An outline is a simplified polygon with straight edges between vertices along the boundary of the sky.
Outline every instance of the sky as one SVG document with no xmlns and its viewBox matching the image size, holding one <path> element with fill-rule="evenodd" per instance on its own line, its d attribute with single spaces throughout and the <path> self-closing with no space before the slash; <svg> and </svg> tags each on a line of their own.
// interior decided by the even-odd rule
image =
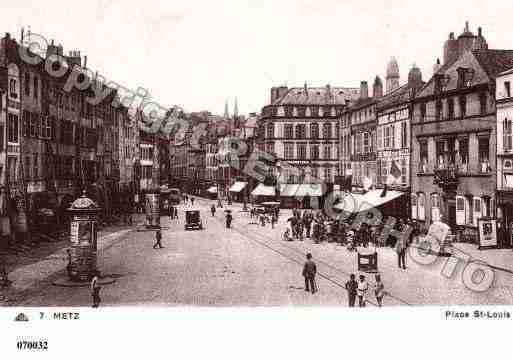
<svg viewBox="0 0 513 359">
<path fill-rule="evenodd" d="M 490 48 L 513 49 L 513 1 L 412 1 L 392 0 L 380 2 L 337 0 L 201 0 L 137 0 L 93 0 L 83 1 L 22 1 L 3 3 L 0 17 L 3 30 L 19 40 L 22 27 L 61 44 L 65 51 L 77 50 L 88 57 L 87 66 L 110 80 L 132 89 L 145 88 L 156 102 L 165 107 L 181 106 L 188 112 L 205 110 L 223 115 L 226 100 L 232 113 L 235 96 L 238 100 L 239 113 L 259 112 L 269 102 L 271 86 L 325 86 L 358 87 L 361 81 L 372 82 L 377 74 L 384 79 L 386 66 L 392 55 L 398 60 L 402 84 L 406 81 L 409 68 L 415 63 L 422 70 L 424 81 L 430 77 L 437 57 L 442 57 L 443 44 L 452 30 L 458 36 L 463 30 L 466 20 L 475 34 L 480 25 Z"/>
</svg>

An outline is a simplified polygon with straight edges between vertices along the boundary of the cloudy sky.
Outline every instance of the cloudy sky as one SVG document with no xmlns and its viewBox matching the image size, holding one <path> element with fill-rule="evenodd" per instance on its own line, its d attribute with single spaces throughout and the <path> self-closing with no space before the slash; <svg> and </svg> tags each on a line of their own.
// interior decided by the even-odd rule
<svg viewBox="0 0 513 359">
<path fill-rule="evenodd" d="M 306 82 L 311 86 L 335 86 L 358 87 L 361 80 L 371 81 L 377 75 L 384 77 L 386 65 L 391 56 L 397 57 L 401 73 L 401 82 L 405 81 L 408 70 L 414 62 L 420 67 L 425 78 L 430 77 L 435 59 L 442 56 L 442 46 L 450 31 L 461 34 L 466 20 L 470 22 L 471 30 L 475 32 L 480 25 L 491 48 L 513 48 L 513 3 L 509 1 L 480 2 L 431 0 L 422 2 L 391 0 L 381 2 L 338 0 L 186 0 L 123 0 L 96 0 L 80 1 L 33 0 L 4 3 L 0 17 L 3 30 L 19 39 L 22 26 L 62 44 L 66 53 L 70 50 L 79 50 L 88 57 L 88 67 L 129 88 L 145 87 L 162 106 L 180 105 L 189 111 L 209 110 L 222 115 L 226 99 L 232 111 L 234 97 L 238 97 L 239 111 L 243 113 L 258 111 L 269 101 L 269 88 L 274 85 L 302 86 Z"/>
</svg>

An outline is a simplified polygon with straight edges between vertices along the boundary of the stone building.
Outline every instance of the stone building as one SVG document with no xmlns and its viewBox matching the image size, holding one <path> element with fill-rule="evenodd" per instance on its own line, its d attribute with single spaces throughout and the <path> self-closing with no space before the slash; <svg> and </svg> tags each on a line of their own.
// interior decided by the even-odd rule
<svg viewBox="0 0 513 359">
<path fill-rule="evenodd" d="M 302 183 L 304 176 L 310 176 L 331 184 L 339 170 L 339 128 L 338 118 L 347 105 L 359 96 L 359 89 L 325 86 L 327 87 L 310 87 L 306 85 L 302 88 L 275 87 L 271 89 L 271 99 L 270 104 L 264 107 L 259 125 L 263 133 L 262 149 L 271 154 L 275 154 L 278 160 L 287 162 L 297 169 L 280 175 L 284 181 L 293 184 Z"/>
<path fill-rule="evenodd" d="M 452 33 L 444 47 L 444 61 L 428 82 L 418 93 L 414 101 L 412 124 L 411 184 L 412 188 L 411 214 L 413 218 L 427 225 L 441 218 L 468 240 L 476 240 L 477 219 L 486 216 L 495 217 L 496 189 L 496 147 L 497 141 L 496 128 L 495 81 L 498 74 L 513 66 L 513 50 L 489 50 L 480 28 L 477 35 L 473 35 L 467 24 L 463 33 L 455 40 Z"/>
<path fill-rule="evenodd" d="M 496 94 L 497 118 L 497 204 L 498 210 L 497 216 L 503 231 L 499 231 L 502 236 L 502 243 L 513 244 L 511 240 L 513 231 L 513 98 L 512 94 L 513 74 L 513 67 L 499 74 L 496 79 Z"/>
</svg>

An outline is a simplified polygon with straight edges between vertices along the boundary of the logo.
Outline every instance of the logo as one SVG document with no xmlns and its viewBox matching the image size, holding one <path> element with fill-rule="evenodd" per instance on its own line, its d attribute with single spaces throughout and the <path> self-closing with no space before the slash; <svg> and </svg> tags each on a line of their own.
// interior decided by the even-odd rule
<svg viewBox="0 0 513 359">
<path fill-rule="evenodd" d="M 29 320 L 28 316 L 23 313 L 19 313 L 15 318 L 15 321 L 19 322 L 21 321 L 25 321 L 25 322 L 29 321 Z"/>
</svg>

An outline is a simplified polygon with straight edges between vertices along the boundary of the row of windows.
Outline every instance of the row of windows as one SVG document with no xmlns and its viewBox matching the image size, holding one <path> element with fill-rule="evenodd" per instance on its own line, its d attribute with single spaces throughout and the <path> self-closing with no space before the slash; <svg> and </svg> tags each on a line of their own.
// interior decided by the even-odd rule
<svg viewBox="0 0 513 359">
<path fill-rule="evenodd" d="M 307 132 L 307 124 L 285 124 L 283 128 L 284 132 L 284 137 L 288 139 L 306 139 L 308 135 L 309 135 L 309 138 L 316 139 L 320 138 L 319 133 L 320 128 L 318 123 L 312 123 L 308 126 L 309 128 L 309 134 Z M 333 138 L 333 123 L 323 123 L 322 126 L 322 134 L 323 138 Z M 270 139 L 275 138 L 276 134 L 275 127 L 276 127 L 274 123 L 269 123 L 266 127 L 266 138 Z M 339 126 L 335 124 L 335 137 L 339 137 Z"/>
<path fill-rule="evenodd" d="M 435 141 L 435 149 L 434 158 L 430 158 L 429 153 L 427 140 L 419 141 L 419 172 L 424 173 L 428 172 L 431 163 L 435 169 L 455 168 L 462 172 L 470 172 L 469 157 L 469 137 L 449 137 Z M 478 152 L 478 172 L 485 173 L 492 171 L 489 160 L 490 150 L 490 138 L 486 136 L 477 136 L 478 147 L 470 149 Z"/>
<path fill-rule="evenodd" d="M 264 116 L 293 117 L 333 117 L 340 116 L 343 110 L 344 106 L 327 106 L 313 105 L 311 106 L 271 106 L 264 108 L 263 113 Z"/>
<path fill-rule="evenodd" d="M 424 102 L 420 104 L 420 122 L 433 120 L 438 121 L 443 119 L 452 120 L 458 117 L 461 118 L 467 116 L 467 95 L 462 95 L 456 98 L 454 97 L 450 97 L 444 100 L 440 99 L 435 101 L 435 108 L 434 115 L 428 117 L 426 112 L 427 110 L 427 104 Z M 488 98 L 486 93 L 482 92 L 479 96 L 480 110 L 479 115 L 486 115 L 488 110 L 487 101 Z M 459 112 L 456 114 L 455 107 L 455 101 L 457 100 Z"/>
<path fill-rule="evenodd" d="M 307 144 L 300 143 L 296 145 L 293 143 L 284 143 L 284 159 L 293 159 L 295 158 L 300 159 L 307 159 Z M 330 144 L 322 145 L 322 159 L 329 160 L 338 158 L 338 147 L 334 146 Z M 316 160 L 321 159 L 320 154 L 320 146 L 315 144 L 310 144 L 309 148 L 310 152 L 309 160 L 310 159 Z M 333 148 L 336 148 L 336 158 L 333 158 Z M 294 150 L 296 146 L 296 156 L 294 156 Z M 275 151 L 269 152 L 267 153 L 272 153 Z M 274 146 L 272 149 L 274 150 Z"/>
<path fill-rule="evenodd" d="M 494 215 L 493 211 L 494 205 L 493 200 L 488 197 L 481 198 L 479 197 L 474 197 L 456 196 L 455 211 L 455 219 L 457 225 L 464 225 L 477 226 L 477 222 L 479 218 L 486 217 Z M 417 219 L 423 221 L 428 218 L 426 211 L 430 211 L 429 216 L 432 222 L 442 220 L 440 208 L 442 207 L 440 194 L 434 193 L 429 196 L 429 205 L 426 201 L 426 194 L 422 193 L 418 193 L 411 196 L 411 212 L 412 219 Z"/>
</svg>

